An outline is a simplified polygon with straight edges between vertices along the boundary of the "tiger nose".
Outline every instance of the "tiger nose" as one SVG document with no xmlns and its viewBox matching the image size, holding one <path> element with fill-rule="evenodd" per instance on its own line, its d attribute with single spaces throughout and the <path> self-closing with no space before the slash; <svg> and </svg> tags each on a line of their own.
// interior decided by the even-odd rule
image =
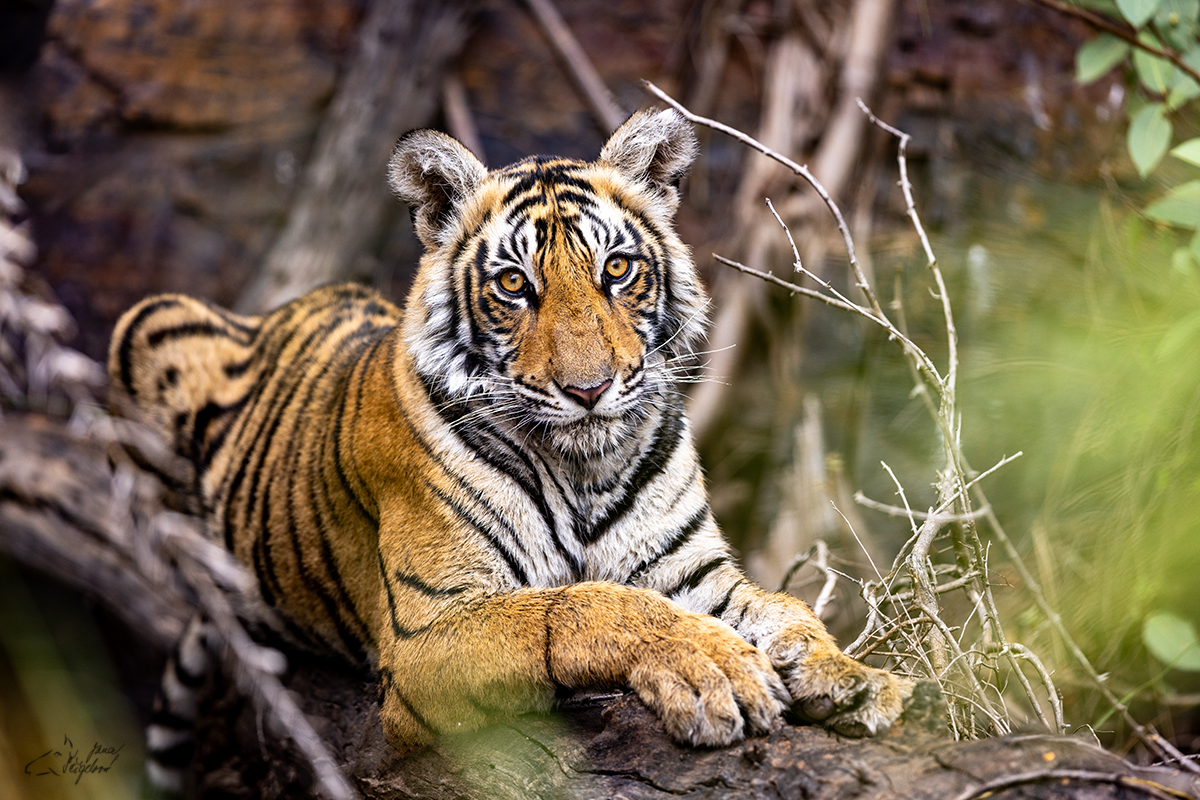
<svg viewBox="0 0 1200 800">
<path fill-rule="evenodd" d="M 603 392 L 609 388 L 612 384 L 612 380 L 608 379 L 590 387 L 566 386 L 559 387 L 573 400 L 588 409 L 594 408 Z"/>
</svg>

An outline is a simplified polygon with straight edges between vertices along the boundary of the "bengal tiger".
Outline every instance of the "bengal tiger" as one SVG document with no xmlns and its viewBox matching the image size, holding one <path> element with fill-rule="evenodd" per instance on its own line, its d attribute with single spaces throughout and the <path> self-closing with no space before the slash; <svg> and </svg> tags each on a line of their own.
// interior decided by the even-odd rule
<svg viewBox="0 0 1200 800">
<path fill-rule="evenodd" d="M 194 486 L 211 534 L 251 570 L 285 633 L 300 644 L 370 663 L 379 674 L 381 719 L 391 741 L 400 751 L 528 709 L 548 709 L 560 692 L 595 686 L 631 686 L 677 742 L 718 747 L 770 729 L 787 709 L 849 736 L 881 733 L 899 716 L 912 682 L 847 658 L 803 601 L 757 587 L 740 572 L 713 516 L 677 381 L 704 330 L 707 299 L 688 249 L 673 228 L 680 183 L 698 148 L 685 118 L 668 109 L 636 113 L 611 136 L 594 162 L 535 156 L 490 173 L 462 144 L 439 132 L 421 129 L 399 139 L 389 164 L 389 186 L 410 208 L 424 253 L 404 311 L 362 285 L 321 288 L 262 317 L 240 316 L 186 295 L 150 296 L 127 312 L 115 328 L 109 358 L 113 408 L 151 425 L 194 465 Z M 167 698 L 180 697 L 207 661 L 195 637 L 180 648 L 167 678 Z M 165 762 L 182 722 L 168 713 L 151 730 L 150 750 Z"/>
</svg>

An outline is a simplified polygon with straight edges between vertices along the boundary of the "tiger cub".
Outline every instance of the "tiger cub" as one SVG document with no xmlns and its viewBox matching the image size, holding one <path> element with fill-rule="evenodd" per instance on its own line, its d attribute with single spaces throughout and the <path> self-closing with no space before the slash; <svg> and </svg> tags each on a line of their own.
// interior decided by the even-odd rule
<svg viewBox="0 0 1200 800">
<path fill-rule="evenodd" d="M 672 228 L 679 183 L 698 148 L 689 123 L 671 110 L 637 113 L 613 134 L 594 163 L 536 156 L 491 173 L 456 140 L 431 130 L 414 131 L 398 141 L 389 165 L 390 186 L 410 206 L 425 252 L 404 312 L 366 287 L 343 285 L 320 289 L 263 317 L 243 317 L 180 294 L 147 298 L 124 315 L 114 331 L 109 361 L 114 408 L 156 427 L 195 467 L 194 487 L 213 535 L 250 568 L 284 632 L 299 643 L 371 663 L 380 675 L 382 724 L 397 749 L 416 747 L 441 733 L 475 728 L 518 711 L 549 708 L 559 690 L 629 685 L 682 744 L 716 746 L 768 730 L 787 708 L 850 736 L 879 733 L 897 719 L 912 683 L 846 657 L 803 601 L 756 587 L 739 571 L 714 519 L 675 377 L 704 331 L 706 299 L 689 252 Z"/>
</svg>

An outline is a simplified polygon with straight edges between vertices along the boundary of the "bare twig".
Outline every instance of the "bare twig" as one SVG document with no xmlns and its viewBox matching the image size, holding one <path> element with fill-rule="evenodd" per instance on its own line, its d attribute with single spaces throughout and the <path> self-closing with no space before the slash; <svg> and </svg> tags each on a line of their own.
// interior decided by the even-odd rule
<svg viewBox="0 0 1200 800">
<path fill-rule="evenodd" d="M 1060 616 L 1047 601 L 1039 582 L 1035 579 L 991 508 L 981 487 L 977 486 L 973 490 L 983 506 L 989 509 L 987 519 L 994 534 L 1001 542 L 1011 562 L 1017 569 L 1025 588 L 1029 592 L 1051 626 L 1094 685 L 1148 749 L 1166 761 L 1179 763 L 1182 768 L 1194 774 L 1200 775 L 1200 767 L 1191 761 L 1169 742 L 1162 738 L 1153 727 L 1143 725 L 1134 718 L 1127 705 L 1112 691 L 1067 630 Z"/>
<path fill-rule="evenodd" d="M 886 319 L 872 288 L 865 278 L 858 260 L 849 228 L 839 207 L 819 180 L 805 167 L 740 131 L 709 118 L 694 114 L 648 80 L 645 84 L 650 92 L 673 107 L 691 121 L 729 135 L 783 165 L 805 180 L 817 193 L 833 215 L 847 251 L 851 267 L 855 274 L 858 286 L 864 293 L 877 318 L 881 320 Z"/>
<path fill-rule="evenodd" d="M 627 116 L 619 107 L 577 39 L 573 35 L 551 0 L 525 0 L 536 20 L 567 67 L 600 125 L 607 133 L 615 130 Z"/>
<path fill-rule="evenodd" d="M 1143 792 L 1148 796 L 1168 800 L 1175 798 L 1191 799 L 1190 795 L 1155 782 L 1126 775 L 1074 769 L 1052 769 L 1007 775 L 968 789 L 957 796 L 954 800 L 971 800 L 1014 787 L 1052 781 L 1075 781 L 1093 783 L 1106 783 Z"/>
<path fill-rule="evenodd" d="M 450 133 L 470 150 L 478 158 L 483 161 L 485 156 L 475 121 L 470 108 L 465 87 L 457 75 L 452 71 L 447 71 L 442 88 L 444 113 Z"/>
</svg>

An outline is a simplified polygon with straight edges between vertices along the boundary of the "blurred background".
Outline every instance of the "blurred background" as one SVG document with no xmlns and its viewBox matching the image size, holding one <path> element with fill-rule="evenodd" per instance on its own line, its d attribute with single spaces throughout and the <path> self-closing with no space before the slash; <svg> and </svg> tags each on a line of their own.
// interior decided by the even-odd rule
<svg viewBox="0 0 1200 800">
<path fill-rule="evenodd" d="M 918 208 L 947 281 L 958 324 L 963 453 L 977 471 L 1021 450 L 1023 456 L 986 479 L 987 496 L 1063 621 L 1114 692 L 1187 754 L 1200 751 L 1200 673 L 1146 646 L 1146 621 L 1157 615 L 1200 626 L 1200 265 L 1179 253 L 1188 236 L 1146 216 L 1146 204 L 1189 176 L 1176 162 L 1143 179 L 1127 154 L 1128 104 L 1148 90 L 1121 64 L 1083 86 L 1076 79 L 1076 53 L 1095 33 L 1080 19 L 1019 0 L 583 0 L 428 3 L 349 0 L 5 0 L 0 3 L 0 168 L 24 171 L 9 220 L 33 245 L 18 290 L 66 308 L 75 322 L 62 342 L 101 362 L 115 318 L 146 293 L 179 290 L 252 311 L 327 279 L 361 279 L 402 300 L 420 254 L 404 209 L 386 196 L 382 167 L 394 138 L 414 127 L 435 126 L 459 136 L 492 168 L 536 152 L 594 159 L 617 116 L 651 103 L 639 81 L 648 78 L 693 110 L 739 128 L 812 168 L 844 210 L 862 259 L 885 304 L 900 296 L 911 337 L 942 364 L 947 354 L 942 314 L 898 185 L 894 140 L 868 124 L 854 98 L 912 136 L 907 155 Z M 714 296 L 712 354 L 691 402 L 717 516 L 754 576 L 774 590 L 792 558 L 823 538 L 837 570 L 858 579 L 890 561 L 909 533 L 908 523 L 855 503 L 854 494 L 895 505 L 891 466 L 915 509 L 933 506 L 942 447 L 897 346 L 853 316 L 785 293 L 717 264 L 713 252 L 783 276 L 791 271 L 792 249 L 762 200 L 769 196 L 791 228 L 805 266 L 850 293 L 845 251 L 826 210 L 793 177 L 730 139 L 701 129 L 702 154 L 689 179 L 678 223 Z M 0 797 L 129 797 L 139 779 L 141 734 L 164 655 L 131 632 L 105 604 L 0 555 Z M 996 546 L 989 573 L 1010 636 L 1038 652 L 1054 675 L 1072 731 L 1092 729 L 1106 746 L 1131 753 L 1135 740 L 1071 659 Z M 124 746 L 111 771 L 68 784 L 24 774 L 27 764 L 65 744 Z M 851 582 L 841 581 L 827 618 L 844 644 L 857 636 L 865 609 Z M 7 398 L 5 414 L 67 415 L 77 399 Z M 1172 112 L 1176 142 L 1195 134 L 1195 116 L 1184 105 Z M 811 602 L 821 583 L 800 576 L 789 588 Z"/>
</svg>

